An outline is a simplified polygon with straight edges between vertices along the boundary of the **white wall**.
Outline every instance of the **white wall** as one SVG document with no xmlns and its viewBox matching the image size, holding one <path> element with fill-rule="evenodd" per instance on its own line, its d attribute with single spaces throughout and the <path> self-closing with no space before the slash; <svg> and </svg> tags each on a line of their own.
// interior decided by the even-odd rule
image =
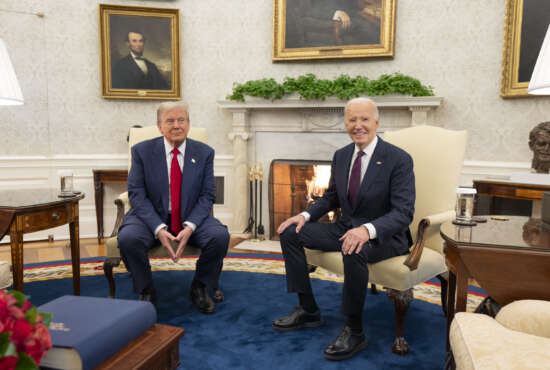
<svg viewBox="0 0 550 370">
<path fill-rule="evenodd" d="M 443 105 L 434 112 L 434 119 L 441 126 L 453 129 L 467 129 L 470 134 L 467 151 L 467 164 L 475 164 L 474 168 L 528 168 L 532 156 L 527 144 L 529 131 L 538 123 L 550 119 L 550 98 L 504 100 L 499 97 L 503 39 L 505 1 L 398 0 L 395 59 L 272 63 L 272 0 L 231 0 L 118 1 L 110 4 L 179 8 L 181 12 L 181 51 L 183 98 L 190 104 L 192 124 L 208 128 L 210 143 L 219 155 L 232 156 L 232 147 L 227 137 L 231 124 L 231 116 L 217 107 L 216 102 L 230 92 L 233 83 L 266 77 L 282 78 L 311 72 L 323 78 L 332 78 L 342 73 L 372 77 L 397 71 L 414 76 L 434 87 L 436 94 L 445 98 Z M 76 161 L 83 155 L 116 160 L 127 151 L 125 139 L 129 125 L 154 123 L 157 101 L 106 100 L 100 97 L 100 80 L 98 26 L 98 0 L 2 0 L 0 4 L 0 36 L 6 43 L 25 97 L 25 106 L 0 108 L 0 155 L 4 161 L 35 155 L 51 160 L 61 155 Z M 46 17 L 40 18 L 28 12 L 43 12 Z M 87 168 L 99 167 L 104 163 L 100 160 Z M 5 189 L 10 182 L 0 180 L 0 185 Z"/>
</svg>

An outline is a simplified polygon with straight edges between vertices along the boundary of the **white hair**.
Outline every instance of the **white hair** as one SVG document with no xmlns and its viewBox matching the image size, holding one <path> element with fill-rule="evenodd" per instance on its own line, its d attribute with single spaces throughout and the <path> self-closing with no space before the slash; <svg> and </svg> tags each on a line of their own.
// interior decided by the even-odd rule
<svg viewBox="0 0 550 370">
<path fill-rule="evenodd" d="M 344 112 L 346 115 L 349 106 L 356 103 L 366 103 L 371 104 L 374 110 L 374 119 L 377 120 L 379 119 L 379 112 L 378 108 L 376 104 L 372 99 L 365 97 L 357 97 L 359 98 L 354 98 L 350 100 L 347 102 L 345 107 Z"/>
<path fill-rule="evenodd" d="M 162 115 L 164 112 L 172 110 L 178 108 L 185 110 L 189 120 L 189 111 L 188 104 L 182 101 L 178 101 L 176 102 L 165 102 L 161 103 L 157 109 L 157 123 L 160 124 Z"/>
</svg>

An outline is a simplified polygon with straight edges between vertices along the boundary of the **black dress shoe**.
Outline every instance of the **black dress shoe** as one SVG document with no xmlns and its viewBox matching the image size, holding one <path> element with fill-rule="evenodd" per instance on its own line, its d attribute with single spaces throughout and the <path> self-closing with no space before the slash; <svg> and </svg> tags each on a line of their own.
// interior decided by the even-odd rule
<svg viewBox="0 0 550 370">
<path fill-rule="evenodd" d="M 215 308 L 214 302 L 208 294 L 206 287 L 202 286 L 192 286 L 190 293 L 190 298 L 192 302 L 198 310 L 202 313 L 213 313 Z"/>
<path fill-rule="evenodd" d="M 314 313 L 309 313 L 299 306 L 294 309 L 292 313 L 287 316 L 274 320 L 272 324 L 273 328 L 277 330 L 282 332 L 295 330 L 303 328 L 309 328 L 318 327 L 322 325 L 321 315 L 319 309 Z"/>
<path fill-rule="evenodd" d="M 214 289 L 214 293 L 212 298 L 215 303 L 219 303 L 224 301 L 224 296 L 223 292 L 219 289 Z"/>
<path fill-rule="evenodd" d="M 156 308 L 157 304 L 157 296 L 155 288 L 154 287 L 152 288 L 148 288 L 143 291 L 142 292 L 139 297 L 139 300 L 151 302 Z"/>
<path fill-rule="evenodd" d="M 349 326 L 345 326 L 335 341 L 324 350 L 324 357 L 330 360 L 343 360 L 349 358 L 367 346 L 367 342 L 363 331 L 359 334 L 354 334 Z"/>
</svg>

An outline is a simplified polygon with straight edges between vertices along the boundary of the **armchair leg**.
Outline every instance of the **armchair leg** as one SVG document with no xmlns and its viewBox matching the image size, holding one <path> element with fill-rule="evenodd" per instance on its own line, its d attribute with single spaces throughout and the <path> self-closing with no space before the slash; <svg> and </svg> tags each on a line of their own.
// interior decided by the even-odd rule
<svg viewBox="0 0 550 370">
<path fill-rule="evenodd" d="M 445 273 L 438 275 L 437 276 L 440 282 L 441 288 L 441 301 L 442 309 L 446 317 L 447 312 L 446 311 L 447 304 L 446 303 L 447 298 L 448 280 L 448 274 L 446 271 Z"/>
<path fill-rule="evenodd" d="M 109 285 L 109 293 L 110 291 L 109 297 L 114 299 L 115 295 L 115 283 L 113 273 L 113 267 L 121 265 L 120 264 L 121 258 L 119 257 L 107 257 L 104 262 L 103 268 L 105 276 L 108 281 Z"/>
<path fill-rule="evenodd" d="M 408 353 L 409 348 L 408 344 L 404 337 L 404 323 L 405 315 L 413 298 L 413 288 L 404 291 L 400 291 L 388 288 L 387 293 L 388 298 L 394 301 L 396 328 L 396 337 L 392 347 L 392 352 L 401 355 Z"/>
</svg>

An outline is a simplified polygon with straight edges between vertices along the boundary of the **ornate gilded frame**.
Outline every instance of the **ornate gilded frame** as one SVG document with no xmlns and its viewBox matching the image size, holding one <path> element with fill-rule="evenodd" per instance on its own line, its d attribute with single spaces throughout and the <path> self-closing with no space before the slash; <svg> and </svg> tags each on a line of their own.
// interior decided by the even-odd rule
<svg viewBox="0 0 550 370">
<path fill-rule="evenodd" d="M 128 99 L 156 99 L 177 100 L 181 99 L 180 56 L 180 20 L 179 9 L 156 8 L 137 6 L 123 6 L 103 4 L 99 4 L 99 28 L 101 75 L 101 95 L 105 98 Z M 149 31 L 158 35 L 169 37 L 170 52 L 156 49 L 157 54 L 161 54 L 165 60 L 169 60 L 170 70 L 163 72 L 165 76 L 169 76 L 167 89 L 154 89 L 116 88 L 112 87 L 113 65 L 117 61 L 112 59 L 112 53 L 117 47 L 121 49 L 123 47 L 112 45 L 112 30 L 116 28 L 116 24 L 110 21 L 121 20 L 126 17 L 128 21 L 138 25 L 144 34 Z M 156 48 L 156 43 L 147 44 L 147 35 L 145 35 L 146 44 L 143 56 L 149 60 L 148 48 Z M 149 62 L 156 63 L 153 59 Z M 166 26 L 166 19 L 169 25 Z M 130 52 L 126 48 L 126 53 Z"/>
<path fill-rule="evenodd" d="M 523 55 L 520 55 L 522 39 L 522 26 L 524 15 L 524 3 L 531 0 L 506 0 L 505 26 L 503 54 L 501 86 L 500 96 L 503 98 L 511 98 L 534 97 L 527 94 L 527 88 L 530 81 L 520 81 L 520 59 Z M 533 68 L 536 61 L 536 56 L 532 63 Z M 544 23 L 544 31 L 546 30 L 546 26 L 549 22 Z M 541 43 L 544 36 L 542 33 Z M 535 21 L 529 19 L 530 23 Z M 538 49 L 536 53 L 538 56 Z"/>
<path fill-rule="evenodd" d="M 379 23 L 380 42 L 375 44 L 362 43 L 347 45 L 337 45 L 335 41 L 333 45 L 327 45 L 312 47 L 286 47 L 285 43 L 287 39 L 286 31 L 287 27 L 287 0 L 273 0 L 273 42 L 272 61 L 279 61 L 307 60 L 324 59 L 360 58 L 383 57 L 394 57 L 395 34 L 396 4 L 397 0 L 378 0 L 382 5 L 375 9 L 376 18 Z M 367 6 L 364 10 L 368 10 Z"/>
</svg>

